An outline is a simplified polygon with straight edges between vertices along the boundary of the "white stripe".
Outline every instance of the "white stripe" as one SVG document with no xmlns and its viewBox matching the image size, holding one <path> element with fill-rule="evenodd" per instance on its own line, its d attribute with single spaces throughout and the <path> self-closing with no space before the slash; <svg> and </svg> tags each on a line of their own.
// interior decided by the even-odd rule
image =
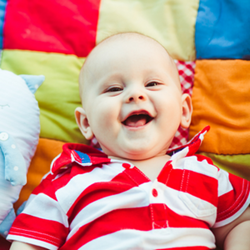
<svg viewBox="0 0 250 250">
<path fill-rule="evenodd" d="M 141 207 L 149 206 L 149 196 L 147 195 L 150 191 L 153 184 L 150 182 L 143 184 L 139 187 L 135 187 L 119 194 L 106 197 L 103 198 L 91 203 L 80 211 L 76 216 L 72 222 L 70 226 L 71 230 L 69 234 L 67 240 L 82 226 L 98 218 L 107 213 L 116 209 Z"/>
<path fill-rule="evenodd" d="M 158 197 L 154 197 L 151 195 L 150 199 L 150 203 L 165 203 L 171 210 L 180 215 L 187 216 L 194 218 L 203 220 L 212 225 L 215 223 L 217 209 L 214 205 L 206 201 L 192 195 L 184 192 L 178 191 L 167 186 L 162 183 L 155 181 L 152 187 L 156 189 L 158 193 Z"/>
<path fill-rule="evenodd" d="M 213 227 L 215 228 L 223 226 L 228 224 L 237 219 L 248 207 L 250 203 L 250 193 L 248 197 L 248 198 L 245 204 L 244 203 L 244 207 L 243 205 L 240 210 L 232 216 L 226 219 L 219 222 L 215 223 Z"/>
<path fill-rule="evenodd" d="M 191 170 L 204 175 L 217 179 L 218 177 L 218 171 L 219 171 L 217 167 L 208 163 L 207 160 L 198 161 L 196 156 L 191 156 L 193 157 L 187 157 L 184 162 L 185 162 L 185 169 Z"/>
<path fill-rule="evenodd" d="M 232 184 L 230 183 L 229 176 L 228 172 L 224 171 L 225 170 L 220 169 L 218 179 L 218 196 L 220 196 L 231 191 L 232 190 L 233 190 Z"/>
<path fill-rule="evenodd" d="M 9 234 L 7 237 L 7 240 L 19 241 L 25 243 L 31 244 L 33 245 L 42 247 L 47 249 L 54 250 L 58 249 L 58 247 L 48 243 L 38 240 L 31 238 L 27 238 L 22 236 L 18 236 Z"/>
<path fill-rule="evenodd" d="M 176 169 L 182 169 L 189 170 L 208 176 L 217 179 L 218 177 L 218 168 L 213 165 L 209 164 L 205 159 L 202 161 L 198 161 L 196 156 L 191 156 L 179 160 L 175 162 L 174 161 L 173 168 Z"/>
<path fill-rule="evenodd" d="M 80 250 L 98 249 L 107 250 L 125 250 L 129 249 L 136 250 L 144 250 L 161 249 L 178 247 L 199 246 L 204 246 L 210 249 L 215 248 L 215 239 L 213 234 L 209 229 L 197 228 L 168 228 L 164 229 L 157 229 L 149 231 L 125 230 L 118 231 L 114 233 L 103 236 L 93 240 L 80 248 Z"/>
<path fill-rule="evenodd" d="M 114 163 L 108 164 L 110 165 L 103 164 L 102 167 L 98 167 L 94 168 L 91 172 L 77 175 L 72 178 L 71 179 L 67 184 L 67 185 L 56 191 L 56 196 L 66 214 L 75 201 L 84 190 L 91 185 L 95 183 L 102 182 L 108 182 L 114 178 L 117 175 L 123 171 L 124 171 L 124 169 L 121 164 Z"/>
<path fill-rule="evenodd" d="M 37 195 L 31 194 L 29 199 L 23 211 L 24 214 L 26 214 L 43 219 L 54 221 L 58 222 L 62 224 L 66 227 L 69 227 L 68 220 L 67 216 L 65 215 L 57 201 L 42 193 L 40 193 Z"/>
</svg>

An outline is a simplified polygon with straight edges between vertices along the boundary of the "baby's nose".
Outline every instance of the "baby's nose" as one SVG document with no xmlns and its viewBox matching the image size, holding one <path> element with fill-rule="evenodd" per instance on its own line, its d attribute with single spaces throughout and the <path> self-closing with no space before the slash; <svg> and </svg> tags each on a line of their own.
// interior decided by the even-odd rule
<svg viewBox="0 0 250 250">
<path fill-rule="evenodd" d="M 141 100 L 145 99 L 143 95 L 134 95 L 129 98 L 129 102 L 140 100 Z"/>
</svg>

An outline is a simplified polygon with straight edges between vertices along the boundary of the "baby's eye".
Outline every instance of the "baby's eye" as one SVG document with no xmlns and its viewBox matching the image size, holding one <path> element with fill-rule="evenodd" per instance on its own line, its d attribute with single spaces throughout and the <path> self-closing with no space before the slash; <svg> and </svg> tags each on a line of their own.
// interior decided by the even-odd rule
<svg viewBox="0 0 250 250">
<path fill-rule="evenodd" d="M 151 87 L 159 85 L 159 83 L 157 82 L 151 82 L 147 84 L 146 87 Z"/>
<path fill-rule="evenodd" d="M 120 87 L 111 87 L 107 89 L 106 92 L 115 92 L 122 91 L 122 88 Z"/>
</svg>

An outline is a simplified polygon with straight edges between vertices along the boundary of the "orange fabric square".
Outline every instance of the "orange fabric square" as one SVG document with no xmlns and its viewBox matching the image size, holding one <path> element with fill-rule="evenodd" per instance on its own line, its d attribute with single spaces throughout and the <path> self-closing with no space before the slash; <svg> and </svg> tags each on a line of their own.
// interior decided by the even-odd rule
<svg viewBox="0 0 250 250">
<path fill-rule="evenodd" d="M 201 151 L 219 154 L 250 154 L 250 148 L 249 140 L 250 136 L 250 99 L 249 95 L 250 91 L 250 61 L 238 60 L 197 60 L 196 64 L 193 94 L 192 98 L 194 110 L 193 112 L 192 121 L 189 132 L 191 138 L 205 126 L 210 125 L 211 129 L 205 137 L 205 139 L 201 147 Z"/>
<path fill-rule="evenodd" d="M 17 209 L 22 203 L 28 199 L 31 193 L 36 186 L 40 183 L 43 176 L 50 171 L 50 165 L 53 159 L 62 152 L 62 147 L 65 142 L 53 140 L 42 138 L 40 138 L 39 141 L 34 157 L 32 158 L 30 166 L 28 170 L 27 179 L 27 183 L 22 189 L 20 194 L 19 199 L 15 204 L 15 208 Z"/>
</svg>

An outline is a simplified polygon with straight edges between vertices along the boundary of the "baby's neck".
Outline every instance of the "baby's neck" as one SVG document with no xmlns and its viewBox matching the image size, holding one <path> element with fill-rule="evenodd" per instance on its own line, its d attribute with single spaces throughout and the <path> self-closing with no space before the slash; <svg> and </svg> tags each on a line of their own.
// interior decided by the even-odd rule
<svg viewBox="0 0 250 250">
<path fill-rule="evenodd" d="M 150 180 L 154 181 L 158 176 L 162 169 L 170 158 L 170 156 L 168 155 L 163 155 L 159 156 L 143 160 L 125 160 L 131 163 L 135 166 L 147 176 Z M 126 159 L 123 159 L 116 158 L 114 159 L 124 160 Z"/>
</svg>

